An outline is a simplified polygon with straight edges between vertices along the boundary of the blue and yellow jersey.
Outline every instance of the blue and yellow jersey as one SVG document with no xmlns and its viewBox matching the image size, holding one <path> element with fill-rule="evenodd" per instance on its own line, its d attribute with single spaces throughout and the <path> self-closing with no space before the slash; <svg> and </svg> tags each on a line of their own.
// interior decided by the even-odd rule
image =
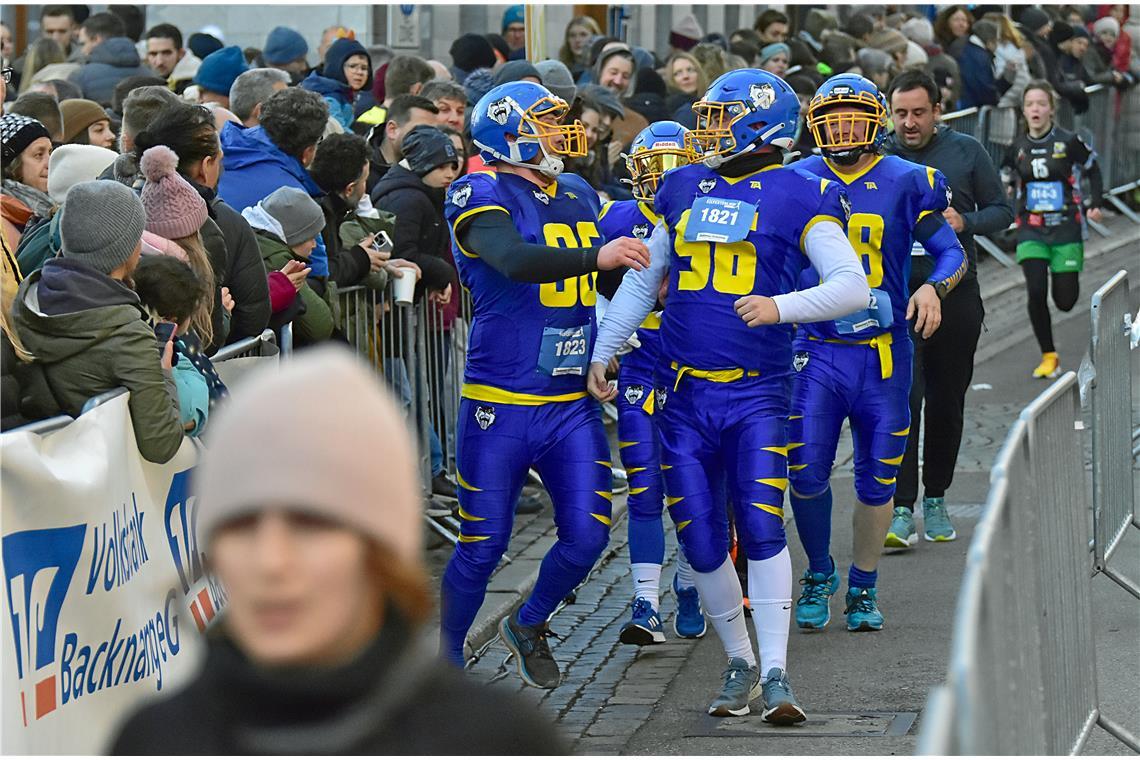
<svg viewBox="0 0 1140 760">
<path fill-rule="evenodd" d="M 598 222 L 599 229 L 606 242 L 621 237 L 631 237 L 644 240 L 648 239 L 660 218 L 650 206 L 644 202 L 635 200 L 607 201 L 602 207 Z M 660 353 L 660 336 L 661 312 L 652 312 L 640 326 L 636 334 L 641 347 L 622 358 L 622 365 L 625 371 L 635 373 L 639 376 L 651 379 Z"/>
<path fill-rule="evenodd" d="M 844 320 L 820 322 L 801 325 L 806 334 L 819 338 L 860 341 L 888 332 L 900 335 L 907 335 L 906 309 L 909 298 L 908 284 L 915 228 L 919 220 L 932 213 L 939 213 L 948 207 L 950 196 L 946 179 L 940 171 L 893 156 L 880 156 L 865 169 L 856 173 L 850 173 L 818 156 L 812 156 L 796 165 L 811 173 L 841 183 L 845 188 L 851 211 L 846 227 L 851 244 L 861 259 L 877 307 Z M 800 276 L 800 288 L 811 287 L 819 282 L 818 274 L 811 267 Z M 882 302 L 884 293 L 889 301 L 889 310 Z"/>
<path fill-rule="evenodd" d="M 744 295 L 773 296 L 793 291 L 800 273 L 810 263 L 802 249 L 809 228 L 824 220 L 844 225 L 845 213 L 839 185 L 793 167 L 772 166 L 739 178 L 727 178 L 702 165 L 690 165 L 666 172 L 656 194 L 655 207 L 670 230 L 671 252 L 668 299 L 662 322 L 662 345 L 665 363 L 702 370 L 740 369 L 759 372 L 763 376 L 785 376 L 790 372 L 792 353 L 792 326 L 780 324 L 749 328 L 734 310 L 735 302 Z M 735 229 L 724 236 L 737 242 L 704 242 L 693 231 L 714 221 Z M 705 238 L 718 235 L 714 227 Z"/>
<path fill-rule="evenodd" d="M 465 369 L 464 397 L 490 402 L 532 404 L 574 400 L 585 397 L 585 371 L 596 334 L 596 272 L 558 282 L 537 284 L 511 280 L 458 244 L 454 233 L 459 224 L 477 214 L 493 210 L 507 213 L 526 242 L 566 248 L 593 247 L 603 242 L 597 224 L 599 205 L 597 193 L 579 176 L 565 173 L 545 189 L 511 173 L 479 172 L 460 178 L 449 187 L 444 211 L 452 233 L 452 251 L 462 284 L 471 292 L 474 308 Z"/>
</svg>

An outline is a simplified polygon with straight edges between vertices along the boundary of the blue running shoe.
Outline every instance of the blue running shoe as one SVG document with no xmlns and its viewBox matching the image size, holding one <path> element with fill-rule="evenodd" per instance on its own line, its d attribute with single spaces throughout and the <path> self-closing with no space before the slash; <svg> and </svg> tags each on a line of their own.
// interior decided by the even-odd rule
<svg viewBox="0 0 1140 760">
<path fill-rule="evenodd" d="M 718 717 L 742 716 L 750 713 L 749 703 L 761 693 L 760 677 L 758 667 L 750 666 L 743 658 L 732 658 L 723 674 L 724 685 L 720 694 L 713 700 L 708 709 L 709 714 Z"/>
<path fill-rule="evenodd" d="M 499 633 L 504 643 L 514 656 L 520 676 L 525 683 L 533 687 L 545 689 L 552 689 L 558 686 L 561 680 L 561 672 L 546 640 L 552 634 L 545 624 L 541 626 L 524 626 L 518 623 L 517 611 L 499 622 Z"/>
<path fill-rule="evenodd" d="M 659 615 L 650 602 L 639 597 L 632 601 L 632 619 L 622 626 L 619 636 L 620 643 L 641 646 L 659 644 L 666 642 L 662 623 Z"/>
<path fill-rule="evenodd" d="M 673 580 L 673 587 L 677 600 L 677 611 L 674 618 L 674 631 L 678 637 L 694 639 L 702 637 L 707 630 L 706 623 L 700 603 L 699 594 L 695 587 L 684 589 L 679 588 L 676 574 Z"/>
<path fill-rule="evenodd" d="M 907 549 L 917 544 L 918 538 L 913 512 L 905 507 L 897 506 L 893 509 L 893 516 L 883 545 L 887 548 Z"/>
<path fill-rule="evenodd" d="M 765 707 L 761 717 L 764 721 L 777 725 L 790 725 L 806 721 L 806 714 L 798 704 L 792 691 L 786 672 L 779 668 L 771 668 L 768 672 L 762 686 Z"/>
<path fill-rule="evenodd" d="M 877 606 L 877 590 L 873 588 L 850 587 L 846 595 L 846 602 L 847 630 L 852 631 L 878 631 L 882 629 L 884 620 L 882 615 Z"/>
<path fill-rule="evenodd" d="M 923 501 L 924 531 L 924 537 L 927 541 L 936 542 L 946 542 L 956 540 L 957 534 L 949 517 L 942 497 L 925 497 Z"/>
<path fill-rule="evenodd" d="M 840 581 L 833 562 L 832 574 L 814 573 L 807 569 L 799 582 L 803 588 L 796 605 L 796 623 L 799 628 L 808 630 L 823 629 L 830 621 L 830 597 L 837 591 Z"/>
</svg>

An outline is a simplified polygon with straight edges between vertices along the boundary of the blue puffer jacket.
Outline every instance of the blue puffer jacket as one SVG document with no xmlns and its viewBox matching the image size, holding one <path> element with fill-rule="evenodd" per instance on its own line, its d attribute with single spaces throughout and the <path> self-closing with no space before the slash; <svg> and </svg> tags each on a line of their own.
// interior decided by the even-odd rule
<svg viewBox="0 0 1140 760">
<path fill-rule="evenodd" d="M 244 128 L 229 121 L 220 133 L 220 141 L 224 152 L 223 163 L 224 170 L 218 185 L 218 195 L 233 208 L 240 211 L 255 205 L 278 188 L 286 186 L 298 188 L 315 198 L 322 196 L 323 192 L 297 159 L 282 152 L 271 140 L 262 127 Z M 328 273 L 326 250 L 322 238 L 317 237 L 317 247 L 310 256 L 313 276 L 326 277 Z"/>
<path fill-rule="evenodd" d="M 354 116 L 352 92 L 346 84 L 320 75 L 313 71 L 300 84 L 301 88 L 314 92 L 322 96 L 328 105 L 330 116 L 336 120 L 346 131 L 350 131 Z"/>
<path fill-rule="evenodd" d="M 86 64 L 81 67 L 70 77 L 70 81 L 79 86 L 85 98 L 95 101 L 105 106 L 111 106 L 115 86 L 125 78 L 138 75 L 155 76 L 155 72 L 141 62 L 133 42 L 127 37 L 113 37 L 105 40 L 93 49 Z"/>
</svg>

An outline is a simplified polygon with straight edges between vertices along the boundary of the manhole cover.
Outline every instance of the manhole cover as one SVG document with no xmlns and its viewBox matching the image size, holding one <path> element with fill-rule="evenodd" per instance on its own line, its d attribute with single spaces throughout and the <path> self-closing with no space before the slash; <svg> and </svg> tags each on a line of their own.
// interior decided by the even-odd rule
<svg viewBox="0 0 1140 760">
<path fill-rule="evenodd" d="M 716 718 L 704 716 L 692 724 L 686 734 L 686 738 L 771 736 L 794 737 L 800 736 L 829 737 L 859 736 L 863 737 L 902 736 L 909 731 L 917 716 L 915 712 L 862 712 L 858 713 L 812 713 L 807 721 L 795 726 L 778 727 L 764 722 L 758 713 L 740 718 Z"/>
</svg>

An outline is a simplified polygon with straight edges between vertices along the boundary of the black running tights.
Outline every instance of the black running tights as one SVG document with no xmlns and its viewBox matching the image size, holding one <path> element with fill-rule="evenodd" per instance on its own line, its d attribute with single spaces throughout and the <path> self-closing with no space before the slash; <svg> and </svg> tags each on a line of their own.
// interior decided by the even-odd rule
<svg viewBox="0 0 1140 760">
<path fill-rule="evenodd" d="M 1049 262 L 1042 259 L 1028 259 L 1021 263 L 1025 277 L 1027 290 L 1027 310 L 1032 327 L 1042 353 L 1055 351 L 1048 301 L 1049 283 Z M 1079 273 L 1074 272 L 1052 273 L 1052 292 L 1053 302 L 1060 311 L 1067 312 L 1073 308 L 1079 298 Z"/>
</svg>

